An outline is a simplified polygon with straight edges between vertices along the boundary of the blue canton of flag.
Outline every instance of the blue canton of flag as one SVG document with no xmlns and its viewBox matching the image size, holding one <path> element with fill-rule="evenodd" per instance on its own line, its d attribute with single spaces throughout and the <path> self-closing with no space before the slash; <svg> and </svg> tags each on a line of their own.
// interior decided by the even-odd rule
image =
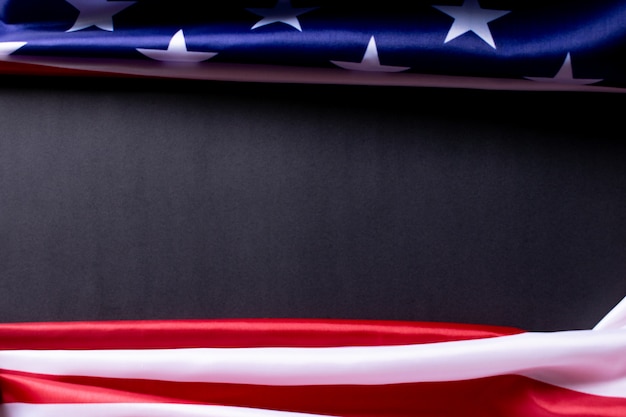
<svg viewBox="0 0 626 417">
<path fill-rule="evenodd" d="M 152 0 L 0 0 L 0 70 L 7 72 L 27 71 L 31 73 L 93 73 L 217 80 L 427 86 L 527 90 L 626 91 L 626 4 L 623 0 L 542 2 L 538 1 L 457 0 L 417 1 L 405 6 L 394 4 L 313 0 L 260 0 L 215 2 Z"/>
</svg>

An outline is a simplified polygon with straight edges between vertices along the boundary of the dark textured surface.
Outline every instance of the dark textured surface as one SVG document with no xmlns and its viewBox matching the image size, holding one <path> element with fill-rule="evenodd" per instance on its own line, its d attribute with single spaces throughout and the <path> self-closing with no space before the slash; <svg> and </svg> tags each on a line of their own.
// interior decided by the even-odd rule
<svg viewBox="0 0 626 417">
<path fill-rule="evenodd" d="M 146 80 L 107 80 L 2 78 L 0 90 L 0 321 L 248 317 L 310 317 L 446 321 L 517 326 L 533 331 L 591 327 L 626 294 L 626 144 L 619 112 L 624 107 L 626 96 L 338 86 L 267 85 Z"/>
</svg>

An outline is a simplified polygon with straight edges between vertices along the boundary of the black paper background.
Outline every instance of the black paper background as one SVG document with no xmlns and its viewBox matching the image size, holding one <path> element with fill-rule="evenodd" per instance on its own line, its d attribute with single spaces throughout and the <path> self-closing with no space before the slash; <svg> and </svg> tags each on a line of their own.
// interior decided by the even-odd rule
<svg viewBox="0 0 626 417">
<path fill-rule="evenodd" d="M 590 93 L 514 92 L 417 88 L 267 84 L 125 79 L 3 77 L 0 81 L 0 322 L 119 319 L 297 317 L 415 320 L 507 325 L 532 330 L 590 328 L 626 294 L 626 140 L 624 134 L 625 95 Z"/>
</svg>

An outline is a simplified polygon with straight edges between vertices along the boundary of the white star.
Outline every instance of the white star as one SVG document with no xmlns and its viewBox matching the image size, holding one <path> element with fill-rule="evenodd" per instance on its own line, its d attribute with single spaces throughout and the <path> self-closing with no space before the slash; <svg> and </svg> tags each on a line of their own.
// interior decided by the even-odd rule
<svg viewBox="0 0 626 417">
<path fill-rule="evenodd" d="M 118 1 L 96 0 L 65 0 L 80 11 L 75 24 L 66 32 L 71 32 L 76 31 L 94 26 L 107 31 L 113 31 L 113 16 L 119 12 L 135 3 L 135 1 Z"/>
<path fill-rule="evenodd" d="M 334 64 L 345 69 L 361 71 L 382 72 L 400 72 L 409 69 L 410 67 L 391 66 L 381 65 L 379 59 L 378 53 L 374 36 L 372 36 L 369 41 L 368 45 L 361 62 L 331 61 Z"/>
<path fill-rule="evenodd" d="M 568 53 L 561 67 L 557 73 L 554 77 L 523 77 L 533 81 L 542 82 L 546 82 L 566 84 L 583 85 L 591 84 L 596 83 L 602 81 L 602 79 L 590 79 L 574 78 L 572 68 L 570 53 Z"/>
<path fill-rule="evenodd" d="M 264 17 L 260 21 L 253 25 L 251 29 L 255 29 L 267 25 L 280 22 L 289 25 L 298 30 L 302 31 L 300 23 L 297 16 L 315 9 L 317 8 L 292 8 L 291 4 L 291 0 L 277 0 L 276 5 L 272 8 L 248 8 L 247 10 Z"/>
<path fill-rule="evenodd" d="M 168 47 L 164 50 L 160 49 L 152 49 L 136 48 L 137 51 L 153 59 L 161 61 L 180 62 L 200 62 L 211 58 L 218 54 L 213 52 L 200 52 L 188 51 L 182 28 L 171 37 Z"/>
<path fill-rule="evenodd" d="M 509 13 L 511 11 L 484 9 L 481 8 L 477 0 L 465 0 L 463 6 L 432 6 L 454 18 L 454 21 L 446 37 L 444 44 L 468 32 L 473 32 L 493 48 L 496 48 L 494 41 L 487 23 Z"/>
<path fill-rule="evenodd" d="M 0 42 L 0 57 L 4 56 L 8 56 L 28 43 L 26 42 Z"/>
</svg>

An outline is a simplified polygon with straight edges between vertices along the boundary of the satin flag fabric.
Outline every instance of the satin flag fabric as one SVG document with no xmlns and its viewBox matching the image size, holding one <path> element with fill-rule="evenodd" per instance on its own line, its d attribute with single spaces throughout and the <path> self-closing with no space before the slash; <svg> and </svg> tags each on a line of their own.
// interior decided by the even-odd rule
<svg viewBox="0 0 626 417">
<path fill-rule="evenodd" d="M 15 74 L 112 75 L 238 81 L 446 87 L 512 90 L 552 90 L 626 92 L 626 5 L 622 0 L 588 1 L 525 1 L 449 0 L 412 2 L 408 4 L 313 0 L 253 0 L 206 3 L 186 0 L 0 0 L 0 71 Z"/>
<path fill-rule="evenodd" d="M 55 417 L 80 416 L 101 417 L 208 416 L 237 417 L 258 416 L 279 417 L 332 416 L 351 417 L 492 416 L 523 417 L 572 416 L 623 417 L 626 413 L 626 301 L 620 302 L 594 329 L 548 332 L 527 332 L 513 328 L 477 325 L 365 320 L 299 319 L 248 319 L 26 323 L 0 325 L 0 385 L 3 417 Z"/>
</svg>

